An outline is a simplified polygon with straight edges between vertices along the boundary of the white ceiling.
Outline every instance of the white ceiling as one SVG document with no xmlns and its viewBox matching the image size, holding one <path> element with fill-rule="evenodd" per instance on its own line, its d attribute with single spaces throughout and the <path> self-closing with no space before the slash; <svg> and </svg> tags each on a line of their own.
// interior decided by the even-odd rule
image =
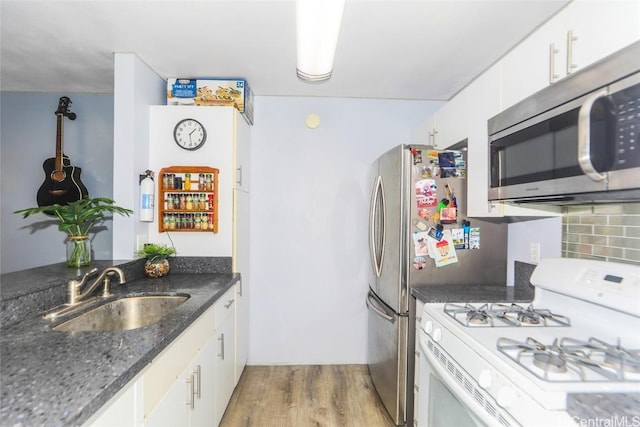
<svg viewBox="0 0 640 427">
<path fill-rule="evenodd" d="M 448 99 L 566 4 L 568 0 L 347 0 L 331 81 L 318 84 L 303 83 L 296 77 L 295 0 L 211 0 L 189 1 L 139 0 L 115 1 L 0 0 L 1 25 L 0 86 L 2 91 L 109 93 L 113 92 L 113 52 L 133 52 L 162 77 L 242 77 L 247 79 L 256 96 L 315 96 L 436 100 Z"/>
</svg>

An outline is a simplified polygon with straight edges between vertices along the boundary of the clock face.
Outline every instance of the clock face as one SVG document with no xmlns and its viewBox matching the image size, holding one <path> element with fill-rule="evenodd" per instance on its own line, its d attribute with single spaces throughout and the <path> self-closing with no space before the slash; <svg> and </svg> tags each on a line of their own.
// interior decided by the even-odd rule
<svg viewBox="0 0 640 427">
<path fill-rule="evenodd" d="M 201 123 L 194 119 L 187 118 L 179 121 L 174 128 L 174 141 L 182 148 L 188 150 L 196 150 L 203 146 L 206 139 L 206 131 L 204 127 Z"/>
</svg>

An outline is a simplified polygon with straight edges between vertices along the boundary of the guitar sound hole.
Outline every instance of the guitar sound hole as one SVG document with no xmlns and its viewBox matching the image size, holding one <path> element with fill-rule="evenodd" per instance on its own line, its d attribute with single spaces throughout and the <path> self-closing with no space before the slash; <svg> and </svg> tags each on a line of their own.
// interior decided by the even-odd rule
<svg viewBox="0 0 640 427">
<path fill-rule="evenodd" d="M 53 181 L 60 182 L 64 181 L 66 179 L 66 175 L 65 171 L 61 170 L 56 170 L 51 173 L 51 178 Z"/>
</svg>

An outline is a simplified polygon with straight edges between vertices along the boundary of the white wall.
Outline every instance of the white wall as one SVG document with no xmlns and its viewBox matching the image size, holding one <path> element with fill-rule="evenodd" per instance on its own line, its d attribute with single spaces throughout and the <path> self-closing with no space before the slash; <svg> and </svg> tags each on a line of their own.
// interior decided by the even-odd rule
<svg viewBox="0 0 640 427">
<path fill-rule="evenodd" d="M 252 130 L 251 205 L 251 283 L 250 364 L 297 364 L 366 363 L 367 323 L 365 301 L 369 263 L 367 240 L 370 191 L 369 170 L 371 163 L 386 150 L 398 144 L 411 142 L 413 129 L 440 106 L 440 102 L 312 98 L 255 97 L 256 120 Z M 316 112 L 320 117 L 320 126 L 314 130 L 305 127 L 305 115 Z"/>
<path fill-rule="evenodd" d="M 58 231 L 57 223 L 42 213 L 23 220 L 21 215 L 12 214 L 17 210 L 37 206 L 36 194 L 44 179 L 43 161 L 55 155 L 57 121 L 55 113 L 61 96 L 70 96 L 72 103 L 70 110 L 78 114 L 75 121 L 64 118 L 64 151 L 74 165 L 82 169 L 81 180 L 87 188 L 91 197 L 112 197 L 113 187 L 112 177 L 113 157 L 113 97 L 109 95 L 95 95 L 64 93 L 23 93 L 1 92 L 0 159 L 1 204 L 0 225 L 1 240 L 0 259 L 0 273 L 7 273 L 33 267 L 65 261 L 65 233 Z M 91 235 L 94 259 L 110 259 L 112 243 L 111 219 L 101 224 L 108 228 Z"/>
<path fill-rule="evenodd" d="M 173 166 L 207 166 L 219 169 L 218 184 L 218 232 L 158 232 L 157 208 L 154 222 L 148 223 L 148 242 L 174 245 L 179 256 L 232 256 L 233 242 L 233 191 L 235 171 L 233 169 L 234 118 L 236 111 L 232 106 L 227 107 L 151 106 L 150 111 L 150 139 L 149 168 L 156 173 L 156 183 L 162 178 L 159 174 L 162 168 Z M 173 132 L 176 124 L 183 118 L 191 118 L 199 121 L 206 129 L 207 137 L 203 146 L 195 151 L 188 151 L 180 148 L 174 141 Z M 156 204 L 163 203 L 156 191 Z M 244 120 L 238 114 L 236 118 L 240 121 Z"/>
<path fill-rule="evenodd" d="M 509 285 L 514 285 L 514 261 L 520 261 L 533 264 L 530 255 L 530 251 L 531 243 L 540 243 L 539 259 L 561 257 L 562 223 L 562 216 L 555 217 L 511 223 L 508 227 L 508 239 L 507 280 Z"/>
<path fill-rule="evenodd" d="M 139 176 L 149 168 L 149 105 L 163 105 L 166 101 L 166 81 L 157 74 L 133 53 L 115 53 L 114 58 L 114 110 L 113 124 L 114 134 L 113 157 L 113 195 L 119 205 L 133 209 L 135 214 L 129 217 L 115 216 L 113 220 L 113 259 L 130 259 L 135 258 L 137 236 L 147 234 L 148 223 L 139 221 L 139 199 L 140 195 Z"/>
</svg>

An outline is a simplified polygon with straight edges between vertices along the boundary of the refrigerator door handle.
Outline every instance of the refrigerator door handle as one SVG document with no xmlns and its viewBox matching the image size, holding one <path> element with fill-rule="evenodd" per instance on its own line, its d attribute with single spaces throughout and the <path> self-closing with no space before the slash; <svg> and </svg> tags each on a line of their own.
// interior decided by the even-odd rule
<svg viewBox="0 0 640 427">
<path fill-rule="evenodd" d="M 384 256 L 384 244 L 386 235 L 385 220 L 385 201 L 382 177 L 378 176 L 374 184 L 371 202 L 369 223 L 370 227 L 369 233 L 370 243 L 370 252 L 372 264 L 377 277 L 380 277 Z"/>
<path fill-rule="evenodd" d="M 387 309 L 379 304 L 374 294 L 370 291 L 367 296 L 366 304 L 368 309 L 369 308 L 375 312 L 381 317 L 389 322 L 394 323 L 394 318 L 393 314 L 388 314 Z"/>
</svg>

